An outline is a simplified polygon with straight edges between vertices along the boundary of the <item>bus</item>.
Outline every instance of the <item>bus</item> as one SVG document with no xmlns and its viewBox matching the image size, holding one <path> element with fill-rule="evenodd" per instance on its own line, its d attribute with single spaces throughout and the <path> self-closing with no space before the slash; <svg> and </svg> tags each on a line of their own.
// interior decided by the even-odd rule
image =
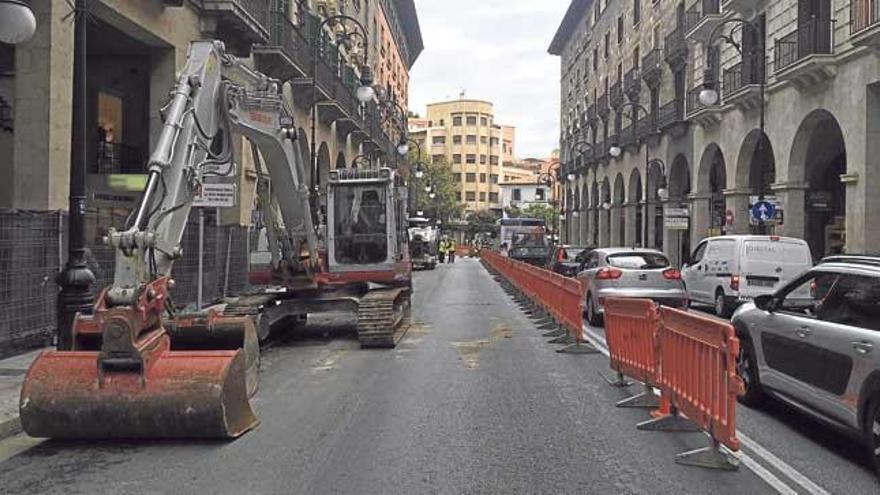
<svg viewBox="0 0 880 495">
<path fill-rule="evenodd" d="M 544 265 L 549 252 L 546 228 L 544 220 L 532 218 L 505 218 L 500 220 L 500 242 L 502 251 L 507 253 L 511 258 L 537 265 Z"/>
</svg>

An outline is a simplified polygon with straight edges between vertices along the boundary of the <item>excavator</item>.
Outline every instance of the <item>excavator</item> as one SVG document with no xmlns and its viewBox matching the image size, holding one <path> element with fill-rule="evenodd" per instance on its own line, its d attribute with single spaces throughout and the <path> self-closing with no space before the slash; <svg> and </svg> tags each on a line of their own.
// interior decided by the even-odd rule
<svg viewBox="0 0 880 495">
<path fill-rule="evenodd" d="M 405 334 L 410 320 L 411 267 L 407 243 L 406 181 L 390 168 L 330 170 L 324 223 L 307 181 L 294 123 L 279 81 L 253 70 L 226 52 L 222 41 L 197 41 L 190 44 L 187 62 L 177 78 L 168 104 L 162 109 L 163 127 L 149 159 L 147 181 L 141 200 L 122 230 L 110 230 L 103 241 L 116 249 L 114 283 L 101 291 L 91 312 L 77 314 L 72 329 L 73 350 L 44 351 L 33 363 L 26 374 L 20 397 L 20 418 L 24 431 L 33 437 L 77 439 L 237 438 L 259 423 L 249 401 L 256 389 L 260 342 L 312 313 L 350 311 L 356 315 L 358 337 L 362 347 L 394 347 Z M 268 241 L 269 263 L 251 278 L 262 282 L 257 289 L 197 313 L 178 314 L 171 298 L 173 263 L 182 257 L 181 242 L 195 196 L 213 177 L 234 175 L 233 138 L 236 134 L 249 140 L 258 177 L 270 179 L 271 188 L 258 187 L 257 201 Z"/>
</svg>

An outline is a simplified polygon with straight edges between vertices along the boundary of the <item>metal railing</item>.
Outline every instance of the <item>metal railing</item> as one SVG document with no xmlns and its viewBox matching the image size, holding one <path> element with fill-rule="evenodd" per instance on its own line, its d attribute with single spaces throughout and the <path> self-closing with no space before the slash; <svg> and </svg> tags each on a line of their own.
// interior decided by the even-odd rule
<svg viewBox="0 0 880 495">
<path fill-rule="evenodd" d="M 641 88 L 641 78 L 639 69 L 633 68 L 626 72 L 624 76 L 623 89 L 626 94 L 638 94 Z"/>
<path fill-rule="evenodd" d="M 880 22 L 880 0 L 852 0 L 850 4 L 850 27 L 851 33 L 858 33 L 869 28 L 874 26 Z"/>
<path fill-rule="evenodd" d="M 658 113 L 657 124 L 659 128 L 663 129 L 684 120 L 684 102 L 679 99 L 673 99 L 660 107 Z"/>
<path fill-rule="evenodd" d="M 686 56 L 688 50 L 682 26 L 678 26 L 665 37 L 664 44 L 666 59 L 669 60 Z"/>
<path fill-rule="evenodd" d="M 96 146 L 96 157 L 92 171 L 93 173 L 104 174 L 146 174 L 146 155 L 141 148 L 118 143 L 98 142 Z"/>
<path fill-rule="evenodd" d="M 737 92 L 747 86 L 761 84 L 764 80 L 764 64 L 759 59 L 758 63 L 753 61 L 749 66 L 746 62 L 741 62 L 723 70 L 723 95 L 726 97 Z"/>
<path fill-rule="evenodd" d="M 686 111 L 688 116 L 694 113 L 708 107 L 702 103 L 699 98 L 699 95 L 703 88 L 702 86 L 698 86 L 689 90 L 687 96 Z"/>
<path fill-rule="evenodd" d="M 834 52 L 833 33 L 833 21 L 829 19 L 821 19 L 814 17 L 804 22 L 800 23 L 797 29 L 784 37 L 775 41 L 774 54 L 775 71 L 779 71 L 811 55 L 818 54 L 830 54 Z"/>
<path fill-rule="evenodd" d="M 695 3 L 685 12 L 685 31 L 688 32 L 698 25 L 706 16 L 720 14 L 720 0 L 703 0 Z"/>
<path fill-rule="evenodd" d="M 202 5 L 206 7 L 219 7 L 223 8 L 224 5 L 233 5 L 249 16 L 258 24 L 268 31 L 269 24 L 269 2 L 265 0 L 202 0 Z"/>
</svg>

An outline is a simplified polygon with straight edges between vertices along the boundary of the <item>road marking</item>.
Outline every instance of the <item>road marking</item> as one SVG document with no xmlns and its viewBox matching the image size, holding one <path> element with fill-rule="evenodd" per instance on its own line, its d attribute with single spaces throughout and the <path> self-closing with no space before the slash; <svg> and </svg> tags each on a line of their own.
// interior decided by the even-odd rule
<svg viewBox="0 0 880 495">
<path fill-rule="evenodd" d="M 0 441 L 0 463 L 2 463 L 46 441 L 46 439 L 40 439 L 31 437 L 23 433 L 19 434 Z"/>
<path fill-rule="evenodd" d="M 812 495 L 830 495 L 827 491 L 746 435 L 737 428 L 736 432 L 743 445 L 768 464 L 776 469 Z M 741 451 L 741 461 L 752 471 L 780 493 L 789 493 L 794 494 L 798 493 L 745 453 Z M 587 325 L 583 325 L 583 332 L 586 338 L 606 357 L 610 356 L 607 346 L 607 341 Z M 655 388 L 655 394 L 660 394 Z"/>
<path fill-rule="evenodd" d="M 741 431 L 737 429 L 737 434 L 743 446 L 753 451 L 754 453 L 763 458 L 772 466 L 784 474 L 811 494 L 818 495 L 830 495 L 827 491 L 806 477 L 772 453 L 768 451 L 763 447 Z"/>
</svg>

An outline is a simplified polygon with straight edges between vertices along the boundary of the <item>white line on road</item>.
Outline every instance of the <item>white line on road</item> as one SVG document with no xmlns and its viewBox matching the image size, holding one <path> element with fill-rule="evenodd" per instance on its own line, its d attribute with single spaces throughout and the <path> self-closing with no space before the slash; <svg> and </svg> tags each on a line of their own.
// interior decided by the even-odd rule
<svg viewBox="0 0 880 495">
<path fill-rule="evenodd" d="M 749 449 L 754 454 L 776 469 L 812 495 L 830 495 L 827 491 L 743 433 L 741 430 L 737 429 L 737 435 L 743 445 Z M 741 452 L 741 462 L 781 494 L 797 494 L 798 492 L 794 490 L 744 452 Z M 586 339 L 608 358 L 609 354 L 606 340 L 587 325 L 583 325 L 583 332 Z"/>
</svg>

